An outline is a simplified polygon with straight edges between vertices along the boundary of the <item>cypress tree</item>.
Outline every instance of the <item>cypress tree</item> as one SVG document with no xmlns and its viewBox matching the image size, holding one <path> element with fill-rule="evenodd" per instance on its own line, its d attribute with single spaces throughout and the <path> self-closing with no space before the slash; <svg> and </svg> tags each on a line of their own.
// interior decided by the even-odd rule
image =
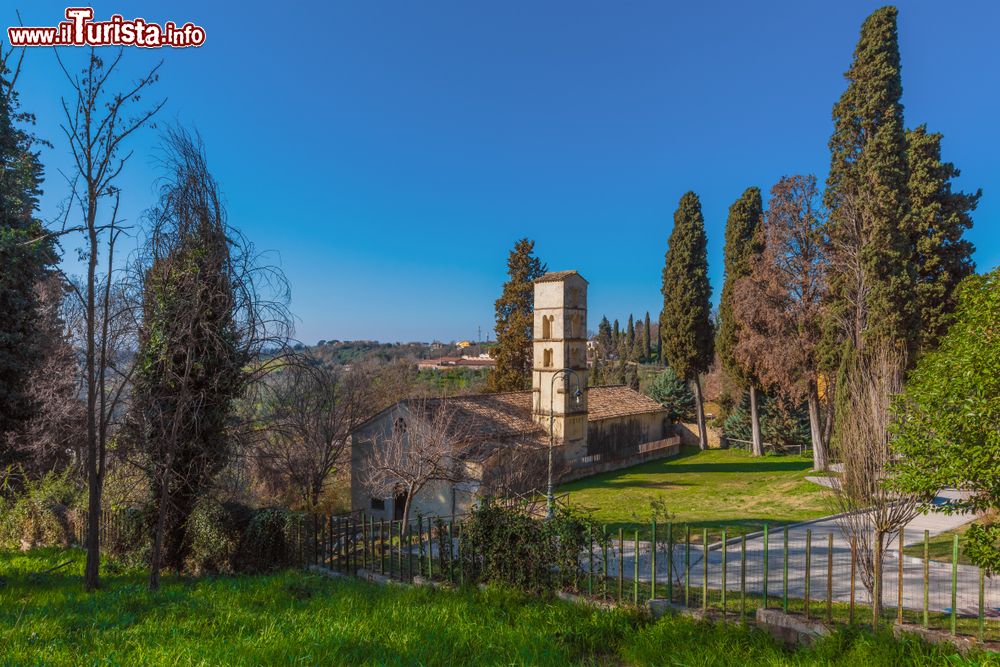
<svg viewBox="0 0 1000 667">
<path fill-rule="evenodd" d="M 928 133 L 924 124 L 906 133 L 909 174 L 908 188 L 910 205 L 906 222 L 916 257 L 916 301 L 921 323 L 918 345 L 921 352 L 933 349 L 947 328 L 951 313 L 955 307 L 955 289 L 961 280 L 974 272 L 973 246 L 962 234 L 972 226 L 971 212 L 975 209 L 981 196 L 981 189 L 972 194 L 952 191 L 951 181 L 961 174 L 953 164 L 941 162 L 941 133 Z"/>
<path fill-rule="evenodd" d="M 632 314 L 629 315 L 627 330 L 627 345 L 630 351 L 634 345 L 636 336 L 636 332 L 635 327 L 634 318 Z"/>
<path fill-rule="evenodd" d="M 599 349 L 598 353 L 606 357 L 613 348 L 614 343 L 611 325 L 606 316 L 603 316 L 598 326 L 597 341 Z"/>
<path fill-rule="evenodd" d="M 849 85 L 833 108 L 834 131 L 830 140 L 831 164 L 824 201 L 830 212 L 828 233 L 834 255 L 830 275 L 830 299 L 832 365 L 844 364 L 869 341 L 879 340 L 911 346 L 919 324 L 911 306 L 914 280 L 913 254 L 905 227 L 907 208 L 907 169 L 899 51 L 897 36 L 897 8 L 889 6 L 876 10 L 863 23 L 851 66 L 845 75 Z M 862 276 L 852 275 L 843 267 L 859 264 Z"/>
<path fill-rule="evenodd" d="M 662 278 L 663 309 L 660 324 L 664 359 L 680 377 L 694 384 L 700 449 L 707 448 L 703 400 L 699 375 L 707 371 L 713 359 L 714 350 L 710 304 L 711 289 L 708 279 L 707 244 L 700 202 L 695 193 L 689 192 L 682 196 L 674 216 L 674 226 L 669 238 Z"/>
<path fill-rule="evenodd" d="M 750 394 L 751 438 L 751 451 L 758 456 L 763 454 L 757 396 L 757 386 L 748 369 L 735 358 L 734 351 L 739 339 L 739 323 L 734 315 L 733 298 L 734 284 L 741 279 L 749 276 L 755 262 L 759 261 L 764 248 L 762 229 L 763 214 L 761 193 L 758 187 L 750 187 L 745 190 L 741 196 L 729 209 L 725 234 L 724 261 L 724 283 L 719 306 L 719 328 L 716 339 L 717 350 L 724 369 L 737 385 L 748 389 Z"/>
<path fill-rule="evenodd" d="M 487 385 L 489 391 L 496 392 L 530 389 L 532 356 L 534 280 L 543 275 L 548 269 L 533 255 L 534 241 L 524 238 L 516 242 L 508 257 L 508 280 L 504 283 L 501 296 L 495 303 L 497 344 L 492 351 L 496 364 L 488 376 Z"/>
<path fill-rule="evenodd" d="M 646 310 L 643 331 L 644 336 L 643 345 L 643 357 L 644 361 L 648 362 L 652 361 L 651 340 L 651 324 L 649 311 Z"/>
<path fill-rule="evenodd" d="M 44 233 L 42 222 L 35 215 L 44 174 L 35 145 L 42 143 L 23 128 L 34 123 L 33 115 L 21 112 L 12 72 L 0 64 L 0 207 L 0 442 L 5 433 L 16 431 L 34 414 L 35 407 L 27 392 L 27 379 L 42 364 L 43 352 L 39 334 L 43 314 L 38 288 L 43 280 L 50 275 L 57 258 L 53 240 L 39 240 Z M 0 468 L 12 462 L 13 453 L 0 450 Z"/>
</svg>

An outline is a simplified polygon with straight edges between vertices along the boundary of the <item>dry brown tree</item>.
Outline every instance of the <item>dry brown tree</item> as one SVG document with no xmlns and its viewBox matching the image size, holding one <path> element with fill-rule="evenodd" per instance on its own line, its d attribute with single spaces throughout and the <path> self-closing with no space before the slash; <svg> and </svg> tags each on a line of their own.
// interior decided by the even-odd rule
<svg viewBox="0 0 1000 667">
<path fill-rule="evenodd" d="M 376 498 L 395 498 L 405 494 L 405 503 L 401 518 L 406 526 L 414 497 L 433 482 L 460 484 L 470 481 L 471 476 L 463 456 L 464 451 L 468 446 L 468 431 L 456 410 L 450 408 L 446 399 L 414 399 L 403 403 L 404 407 L 386 428 L 364 444 L 366 455 L 354 463 L 363 467 L 359 472 L 363 486 Z"/>
<path fill-rule="evenodd" d="M 887 472 L 893 460 L 893 453 L 890 447 L 890 430 L 894 419 L 893 399 L 902 389 L 906 355 L 896 347 L 884 345 L 869 345 L 864 358 L 844 380 L 845 409 L 838 423 L 838 450 L 843 466 L 843 472 L 834 488 L 833 497 L 836 509 L 841 515 L 837 521 L 846 537 L 856 546 L 857 560 L 862 581 L 873 599 L 873 619 L 877 623 L 882 605 L 882 575 L 884 558 L 888 545 L 917 513 L 917 496 L 891 491 L 886 484 Z"/>
<path fill-rule="evenodd" d="M 733 305 L 734 314 L 740 323 L 734 355 L 765 386 L 787 401 L 800 405 L 804 401 L 808 403 L 814 470 L 825 470 L 829 462 L 821 425 L 818 389 L 819 371 L 818 347 L 822 337 L 823 300 L 826 293 L 826 261 L 822 236 L 823 216 L 815 176 L 784 177 L 771 189 L 771 199 L 763 226 L 764 250 L 760 262 L 753 267 L 750 275 L 737 281 L 734 286 Z"/>
<path fill-rule="evenodd" d="M 64 116 L 62 126 L 75 166 L 75 175 L 67 178 L 70 188 L 66 217 L 59 229 L 50 230 L 49 235 L 59 236 L 75 232 L 83 233 L 87 269 L 84 281 L 73 290 L 81 305 L 83 321 L 80 344 L 83 351 L 83 366 L 86 432 L 85 462 L 88 483 L 87 558 L 83 584 L 88 591 L 97 588 L 99 583 L 102 490 L 107 467 L 107 445 L 117 418 L 130 371 L 116 363 L 116 343 L 129 338 L 120 324 L 129 320 L 116 305 L 115 244 L 125 228 L 117 215 L 120 192 L 116 182 L 131 154 L 124 147 L 131 136 L 148 124 L 165 103 L 163 99 L 137 112 L 132 110 L 158 78 L 159 63 L 129 85 L 116 90 L 112 79 L 125 52 L 121 49 L 107 62 L 91 49 L 81 73 L 71 73 L 55 53 L 70 86 L 70 96 L 61 100 Z M 77 225 L 67 224 L 75 201 L 83 221 Z"/>
<path fill-rule="evenodd" d="M 259 441 L 254 454 L 257 464 L 269 479 L 276 479 L 292 490 L 306 508 L 314 510 L 319 506 L 331 479 L 346 462 L 352 430 L 371 414 L 376 388 L 368 368 L 360 364 L 350 367 L 313 364 L 307 359 L 299 357 L 291 360 L 272 377 L 266 397 L 263 417 L 266 433 Z"/>
</svg>

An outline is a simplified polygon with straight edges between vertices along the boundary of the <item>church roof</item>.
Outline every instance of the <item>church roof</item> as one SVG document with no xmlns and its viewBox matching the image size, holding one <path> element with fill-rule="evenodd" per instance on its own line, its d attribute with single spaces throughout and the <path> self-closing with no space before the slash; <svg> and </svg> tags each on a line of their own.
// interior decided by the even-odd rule
<svg viewBox="0 0 1000 667">
<path fill-rule="evenodd" d="M 547 444 L 546 429 L 532 419 L 532 390 L 525 391 L 489 394 L 476 394 L 434 399 L 409 399 L 403 402 L 410 408 L 430 412 L 443 404 L 452 411 L 451 422 L 455 432 L 470 446 L 466 453 L 472 458 L 485 458 L 495 449 L 487 444 L 515 440 L 526 446 Z M 661 405 L 643 394 L 623 385 L 614 385 L 588 388 L 588 422 L 592 423 L 607 419 L 665 411 Z M 485 445 L 476 447 L 476 442 Z"/>
<path fill-rule="evenodd" d="M 575 270 L 567 270 L 561 271 L 549 272 L 534 280 L 534 282 L 556 282 L 561 281 L 570 276 L 577 276 L 586 283 L 587 281 Z"/>
</svg>

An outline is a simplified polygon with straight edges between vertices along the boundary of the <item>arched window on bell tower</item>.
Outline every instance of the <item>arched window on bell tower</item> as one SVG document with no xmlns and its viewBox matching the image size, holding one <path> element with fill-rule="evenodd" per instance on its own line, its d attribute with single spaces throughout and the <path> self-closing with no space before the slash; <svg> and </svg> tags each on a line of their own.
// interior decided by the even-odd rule
<svg viewBox="0 0 1000 667">
<path fill-rule="evenodd" d="M 554 319 L 554 315 L 542 315 L 542 339 L 548 340 L 552 338 L 552 326 Z"/>
</svg>

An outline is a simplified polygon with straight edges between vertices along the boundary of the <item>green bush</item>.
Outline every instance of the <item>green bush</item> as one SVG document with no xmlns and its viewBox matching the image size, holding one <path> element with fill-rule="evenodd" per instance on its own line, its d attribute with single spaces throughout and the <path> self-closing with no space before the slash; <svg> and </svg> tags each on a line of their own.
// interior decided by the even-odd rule
<svg viewBox="0 0 1000 667">
<path fill-rule="evenodd" d="M 275 570 L 298 564 L 298 542 L 296 538 L 301 520 L 301 515 L 285 509 L 275 508 L 252 510 L 244 527 L 235 560 L 236 570 L 243 572 L 263 572 Z"/>
<path fill-rule="evenodd" d="M 236 515 L 239 510 L 234 506 L 227 507 L 210 497 L 198 502 L 187 521 L 187 538 L 191 547 L 185 562 L 185 569 L 195 575 L 206 573 L 233 573 L 241 540 L 241 533 L 238 519 Z"/>
<path fill-rule="evenodd" d="M 486 500 L 473 511 L 463 526 L 462 549 L 462 566 L 467 581 L 503 584 L 531 593 L 549 592 L 571 586 L 579 579 L 579 557 L 589 545 L 591 537 L 597 538 L 596 524 L 567 510 L 559 509 L 551 520 L 539 520 L 515 509 L 511 509 Z"/>
<path fill-rule="evenodd" d="M 62 471 L 51 471 L 39 479 L 31 479 L 19 468 L 11 468 L 4 473 L 0 487 L 0 549 L 26 549 L 44 546 L 68 546 L 72 544 L 78 531 L 80 514 L 74 510 L 81 504 L 82 491 L 68 468 Z"/>
</svg>

